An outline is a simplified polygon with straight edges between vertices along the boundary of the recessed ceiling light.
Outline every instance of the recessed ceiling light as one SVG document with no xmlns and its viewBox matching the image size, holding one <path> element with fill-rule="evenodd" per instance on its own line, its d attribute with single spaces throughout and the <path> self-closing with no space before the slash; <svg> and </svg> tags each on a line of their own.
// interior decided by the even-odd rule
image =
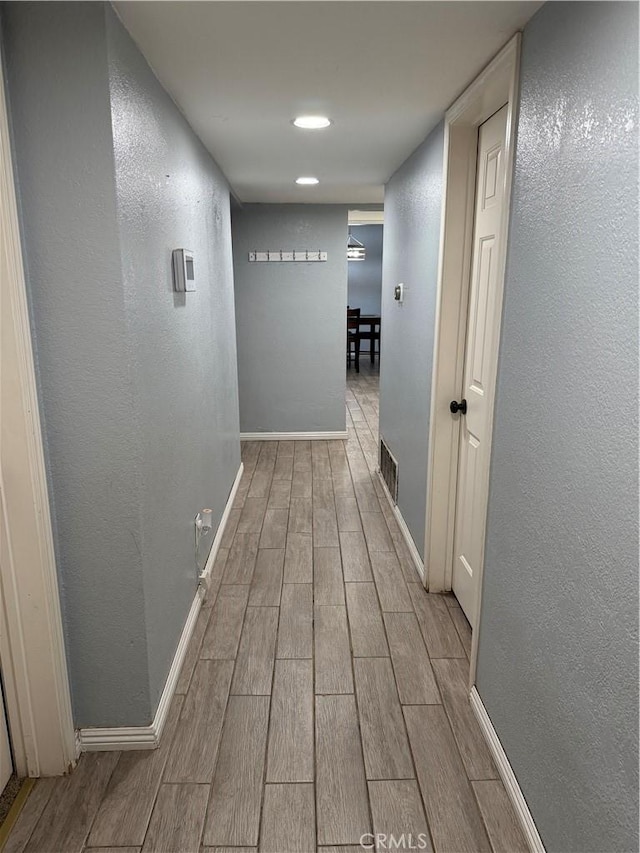
<svg viewBox="0 0 640 853">
<path fill-rule="evenodd" d="M 294 126 L 303 129 L 322 129 L 331 125 L 331 121 L 327 116 L 313 115 L 297 116 L 293 121 Z"/>
<path fill-rule="evenodd" d="M 298 177 L 295 182 L 299 185 L 315 185 L 319 183 L 319 179 L 315 177 L 308 176 L 304 177 Z"/>
</svg>

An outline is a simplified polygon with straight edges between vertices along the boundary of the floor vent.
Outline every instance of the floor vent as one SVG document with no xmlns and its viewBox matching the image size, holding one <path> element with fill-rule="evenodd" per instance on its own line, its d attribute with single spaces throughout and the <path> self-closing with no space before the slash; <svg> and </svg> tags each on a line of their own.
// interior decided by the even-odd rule
<svg viewBox="0 0 640 853">
<path fill-rule="evenodd" d="M 390 451 L 384 440 L 380 438 L 380 468 L 383 479 L 395 504 L 397 503 L 398 483 L 398 465 L 396 460 Z"/>
</svg>

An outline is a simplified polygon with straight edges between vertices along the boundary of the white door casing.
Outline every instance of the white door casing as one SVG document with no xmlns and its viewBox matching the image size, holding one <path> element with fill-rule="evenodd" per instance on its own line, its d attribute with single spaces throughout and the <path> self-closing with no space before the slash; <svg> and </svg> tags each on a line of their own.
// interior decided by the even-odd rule
<svg viewBox="0 0 640 853">
<path fill-rule="evenodd" d="M 452 588 L 471 625 L 475 627 L 479 579 L 483 557 L 490 457 L 489 453 L 496 367 L 499 346 L 501 281 L 499 264 L 502 216 L 504 204 L 504 155 L 507 126 L 507 109 L 506 105 L 479 127 L 478 140 L 475 216 L 472 243 L 472 256 L 462 394 L 467 406 L 466 414 L 454 415 L 460 418 L 460 438 Z"/>
<path fill-rule="evenodd" d="M 457 534 L 458 475 L 461 445 L 475 429 L 484 440 L 484 464 L 489 466 L 496 378 L 499 326 L 501 320 L 515 142 L 521 38 L 519 32 L 506 45 L 448 110 L 445 116 L 444 141 L 444 177 L 429 434 L 429 455 L 425 536 L 425 582 L 430 592 L 440 592 L 451 589 L 454 567 L 454 554 L 463 554 L 472 564 L 476 604 L 468 609 L 473 628 L 469 673 L 470 700 L 516 815 L 532 851 L 544 850 L 520 787 L 475 687 L 481 619 L 482 575 L 484 568 L 484 541 L 475 553 L 466 544 L 466 534 Z M 503 193 L 502 211 L 496 233 L 497 239 L 491 247 L 491 266 L 495 275 L 496 286 L 493 294 L 492 333 L 495 337 L 495 356 L 490 363 L 465 367 L 469 302 L 475 296 L 469 292 L 474 270 L 473 255 L 478 149 L 478 128 L 507 104 L 500 182 Z M 484 395 L 484 422 L 479 429 L 473 413 L 465 428 L 464 416 L 452 417 L 449 405 L 464 387 L 470 410 L 476 401 L 469 391 L 470 378 L 484 390 L 491 389 L 491 401 Z M 486 526 L 486 494 L 483 508 L 471 527 Z"/>
<path fill-rule="evenodd" d="M 73 723 L 51 523 L 22 254 L 2 67 L 0 56 L 0 660 L 15 769 L 19 776 L 62 775 L 75 763 L 77 752 Z"/>
<path fill-rule="evenodd" d="M 463 384 L 474 221 L 478 128 L 507 103 L 507 126 L 503 160 L 504 201 L 499 232 L 500 237 L 494 259 L 498 282 L 494 315 L 501 316 L 515 141 L 521 37 L 519 33 L 511 39 L 446 112 L 444 132 L 444 176 L 431 400 L 428 440 L 429 450 L 425 536 L 425 584 L 431 593 L 452 589 L 460 436 L 462 417 L 452 417 L 448 406 L 453 398 L 459 399 Z M 478 650 L 482 583 L 478 577 L 477 608 L 471 620 L 474 624 L 470 664 L 470 686 L 474 685 Z M 489 440 L 490 444 L 494 408 L 489 406 Z M 486 381 L 493 386 L 496 372 Z"/>
</svg>

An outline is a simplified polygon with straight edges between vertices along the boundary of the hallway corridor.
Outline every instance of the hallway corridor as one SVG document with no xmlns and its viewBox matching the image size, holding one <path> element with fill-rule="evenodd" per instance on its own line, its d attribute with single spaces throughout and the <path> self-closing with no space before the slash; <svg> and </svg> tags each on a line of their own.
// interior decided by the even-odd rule
<svg viewBox="0 0 640 853">
<path fill-rule="evenodd" d="M 347 427 L 350 437 L 357 441 L 368 465 L 370 472 L 374 475 L 378 465 L 378 453 L 379 435 L 378 431 L 379 415 L 379 362 L 371 364 L 368 357 L 362 357 L 360 365 L 360 372 L 356 373 L 353 368 L 347 370 L 347 389 L 346 394 L 347 412 Z M 378 485 L 378 479 L 374 477 L 374 485 Z"/>
<path fill-rule="evenodd" d="M 108 853 L 152 853 L 257 850 L 286 853 L 354 851 L 374 842 L 370 832 L 405 837 L 405 848 L 443 851 L 526 851 L 526 846 L 466 696 L 470 630 L 453 596 L 426 595 L 375 474 L 377 431 L 377 370 L 369 367 L 348 380 L 348 441 L 250 442 L 243 444 L 244 475 L 214 569 L 210 591 L 197 622 L 161 746 L 156 752 L 85 753 L 69 778 L 38 781 L 6 848 L 7 853 Z"/>
<path fill-rule="evenodd" d="M 273 2 L 99 0 L 72 2 L 0 0 L 0 305 L 0 796 L 0 853 L 350 853 L 427 850 L 436 853 L 626 853 L 639 850 L 639 481 L 638 219 L 640 2 Z"/>
</svg>

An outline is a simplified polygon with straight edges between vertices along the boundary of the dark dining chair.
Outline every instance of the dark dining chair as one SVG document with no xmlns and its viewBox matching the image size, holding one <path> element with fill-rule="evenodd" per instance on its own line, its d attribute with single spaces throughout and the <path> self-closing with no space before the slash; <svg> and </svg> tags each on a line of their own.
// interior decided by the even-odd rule
<svg viewBox="0 0 640 853">
<path fill-rule="evenodd" d="M 369 341 L 370 362 L 374 365 L 376 349 L 376 340 L 378 343 L 378 356 L 380 351 L 380 327 L 378 324 L 377 328 L 371 326 L 366 330 L 360 330 L 359 337 L 360 341 L 367 340 Z"/>
<path fill-rule="evenodd" d="M 356 373 L 359 372 L 360 340 L 360 317 L 361 309 L 352 309 L 347 306 L 347 367 L 351 367 L 352 355 L 352 346 L 354 356 Z"/>
</svg>

